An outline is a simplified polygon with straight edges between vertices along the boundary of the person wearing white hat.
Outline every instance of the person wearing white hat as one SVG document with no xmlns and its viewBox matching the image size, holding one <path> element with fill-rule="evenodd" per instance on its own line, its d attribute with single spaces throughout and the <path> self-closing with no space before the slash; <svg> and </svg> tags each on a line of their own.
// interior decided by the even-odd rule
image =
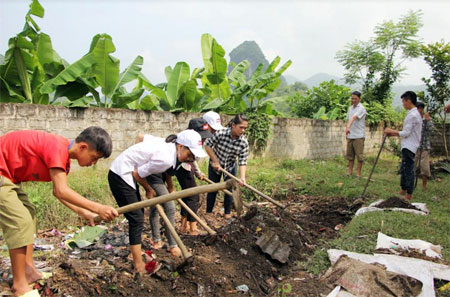
<svg viewBox="0 0 450 297">
<path fill-rule="evenodd" d="M 144 188 L 148 199 L 152 198 L 155 194 L 155 192 L 148 183 L 145 178 L 150 175 L 165 172 L 167 169 L 176 167 L 177 161 L 182 162 L 192 161 L 197 157 L 199 158 L 207 156 L 202 147 L 202 140 L 200 134 L 192 130 L 186 130 L 178 133 L 176 143 L 166 143 L 165 139 L 157 137 L 151 136 L 148 141 L 140 142 L 130 147 L 123 152 L 113 161 L 108 174 L 108 180 L 111 191 L 117 203 L 121 207 L 136 202 L 141 201 L 138 185 L 139 184 Z M 142 209 L 126 213 L 125 216 L 129 223 L 129 234 L 130 248 L 133 259 L 135 273 L 145 273 L 145 264 L 142 259 L 141 236 L 143 230 L 144 212 Z M 178 247 L 173 252 L 178 251 L 178 256 L 180 253 Z"/>
<path fill-rule="evenodd" d="M 219 114 L 213 111 L 209 111 L 205 113 L 202 118 L 208 123 L 209 129 L 212 134 L 213 134 L 217 131 L 225 129 L 226 128 L 221 125 L 221 119 Z"/>
</svg>

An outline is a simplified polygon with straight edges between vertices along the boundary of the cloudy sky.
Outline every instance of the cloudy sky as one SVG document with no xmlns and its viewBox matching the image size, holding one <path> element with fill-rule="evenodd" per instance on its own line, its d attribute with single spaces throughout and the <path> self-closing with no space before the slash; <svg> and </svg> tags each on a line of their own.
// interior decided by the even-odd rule
<svg viewBox="0 0 450 297">
<path fill-rule="evenodd" d="M 164 67 L 183 60 L 192 67 L 202 67 L 200 40 L 202 33 L 210 33 L 224 48 L 227 54 L 244 40 L 253 40 L 258 43 L 269 61 L 279 54 L 283 61 L 290 59 L 294 62 L 285 73 L 304 80 L 317 73 L 323 72 L 338 76 L 343 76 L 343 68 L 335 59 L 336 52 L 343 49 L 346 44 L 355 40 L 367 40 L 372 37 L 375 26 L 386 20 L 397 20 L 409 10 L 422 10 L 424 27 L 419 31 L 420 38 L 426 43 L 444 40 L 450 43 L 450 1 L 319 1 L 237 1 L 233 0 L 223 1 L 155 1 L 133 0 L 129 1 L 105 0 L 40 0 L 46 11 L 43 19 L 35 18 L 43 31 L 50 35 L 55 50 L 67 61 L 74 62 L 86 53 L 95 34 L 106 33 L 112 36 L 116 49 L 114 56 L 121 59 L 121 71 L 138 55 L 144 56 L 143 73 L 154 83 L 165 81 Z M 8 39 L 22 30 L 29 2 L 24 0 L 0 0 L 0 53 L 5 54 Z M 422 59 L 405 63 L 408 72 L 400 84 L 421 84 L 421 77 L 429 75 L 429 71 Z"/>
</svg>

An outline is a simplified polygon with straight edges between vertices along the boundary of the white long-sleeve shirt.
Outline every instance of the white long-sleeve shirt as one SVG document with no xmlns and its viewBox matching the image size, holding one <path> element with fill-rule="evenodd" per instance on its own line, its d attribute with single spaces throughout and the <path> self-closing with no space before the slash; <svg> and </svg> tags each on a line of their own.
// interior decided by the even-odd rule
<svg viewBox="0 0 450 297">
<path fill-rule="evenodd" d="M 416 107 L 413 107 L 407 114 L 403 124 L 403 129 L 398 133 L 401 138 L 401 149 L 405 148 L 409 150 L 414 153 L 419 149 L 422 126 L 422 119 Z"/>
<path fill-rule="evenodd" d="M 164 172 L 172 166 L 175 169 L 177 157 L 175 143 L 166 143 L 165 139 L 153 136 L 146 139 L 146 141 L 138 143 L 128 148 L 124 151 L 115 159 L 111 165 L 110 170 L 118 175 L 130 186 L 135 189 L 135 183 L 132 174 L 132 172 L 136 169 L 139 176 L 144 178 L 152 174 L 156 174 Z"/>
</svg>

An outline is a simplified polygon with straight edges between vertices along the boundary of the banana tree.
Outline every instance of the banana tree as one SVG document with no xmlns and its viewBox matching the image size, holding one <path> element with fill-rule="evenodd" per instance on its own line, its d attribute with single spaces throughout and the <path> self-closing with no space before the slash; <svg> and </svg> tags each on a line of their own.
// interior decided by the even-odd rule
<svg viewBox="0 0 450 297">
<path fill-rule="evenodd" d="M 231 88 L 227 78 L 227 72 L 228 68 L 226 59 L 224 58 L 225 54 L 224 50 L 210 34 L 203 34 L 201 38 L 201 45 L 203 60 L 205 68 L 202 79 L 203 88 L 210 90 L 210 98 L 215 102 L 214 105 L 219 105 L 229 99 L 231 94 Z"/>
<path fill-rule="evenodd" d="M 280 75 L 293 63 L 289 60 L 277 70 L 274 70 L 280 62 L 280 57 L 276 57 L 268 66 L 263 73 L 263 64 L 259 64 L 248 80 L 244 74 L 250 66 L 250 63 L 246 60 L 240 62 L 234 67 L 228 76 L 228 79 L 233 87 L 233 91 L 228 102 L 222 106 L 222 110 L 230 112 L 237 112 L 252 111 L 272 114 L 276 114 L 276 112 L 273 108 L 273 104 L 281 100 L 281 97 L 277 97 L 266 99 L 267 95 L 274 91 L 281 84 Z"/>
<path fill-rule="evenodd" d="M 26 15 L 24 28 L 19 34 L 9 39 L 9 47 L 0 65 L 0 102 L 15 102 L 49 104 L 49 95 L 41 93 L 39 88 L 42 82 L 53 76 L 62 69 L 62 61 L 58 54 L 53 50 L 50 37 L 40 31 L 39 27 L 31 16 L 44 17 L 44 9 L 37 0 L 33 0 L 30 5 L 30 8 Z"/>
<path fill-rule="evenodd" d="M 169 65 L 165 69 L 165 74 L 168 82 L 156 85 L 151 84 L 148 79 L 142 76 L 139 78 L 139 82 L 149 93 L 140 102 L 139 108 L 149 110 L 160 110 L 176 112 L 184 111 L 199 112 L 216 108 L 221 104 L 221 100 L 215 100 L 211 99 L 211 95 L 212 91 L 208 88 L 199 88 L 198 80 L 204 77 L 205 68 L 195 68 L 191 74 L 189 65 L 185 62 L 178 62 L 173 69 Z"/>
<path fill-rule="evenodd" d="M 139 55 L 121 74 L 119 71 L 120 61 L 111 55 L 115 50 L 111 36 L 104 34 L 97 34 L 92 40 L 89 52 L 79 60 L 68 66 L 54 78 L 44 83 L 41 88 L 41 92 L 47 94 L 55 92 L 55 96 L 64 95 L 73 103 L 69 106 L 79 106 L 85 104 L 89 106 L 127 108 L 140 98 L 144 91 L 142 87 L 129 92 L 125 89 L 124 85 L 138 78 L 141 73 L 143 58 Z M 97 89 L 100 88 L 104 96 L 102 99 Z M 84 96 L 89 93 L 91 95 Z"/>
</svg>

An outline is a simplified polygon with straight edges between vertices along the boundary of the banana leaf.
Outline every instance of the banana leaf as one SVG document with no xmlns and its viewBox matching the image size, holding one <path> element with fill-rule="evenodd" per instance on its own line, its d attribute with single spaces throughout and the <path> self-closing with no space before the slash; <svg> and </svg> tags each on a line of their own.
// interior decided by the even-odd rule
<svg viewBox="0 0 450 297">
<path fill-rule="evenodd" d="M 160 107 L 158 98 L 154 95 L 152 94 L 148 94 L 148 95 L 142 98 L 138 105 L 138 109 L 145 110 L 155 110 L 162 111 L 164 110 Z"/>
<path fill-rule="evenodd" d="M 132 103 L 140 98 L 144 91 L 144 89 L 138 89 L 128 93 L 119 94 L 117 91 L 115 94 L 112 98 L 112 107 L 117 108 L 126 108 L 128 104 Z"/>
<path fill-rule="evenodd" d="M 185 110 L 186 111 L 190 111 L 196 107 L 194 105 L 197 93 L 197 84 L 195 80 L 190 80 L 185 83 L 185 84 L 183 88 L 183 95 L 184 93 L 183 100 L 184 98 L 183 103 Z"/>
<path fill-rule="evenodd" d="M 82 76 L 93 64 L 95 59 L 92 53 L 89 53 L 77 61 L 72 64 L 61 72 L 54 78 L 45 82 L 40 88 L 41 93 L 48 94 L 54 92 L 58 86 L 67 84 L 69 82 L 74 81 L 78 78 Z"/>
<path fill-rule="evenodd" d="M 29 77 L 28 76 L 27 70 L 23 56 L 22 57 L 23 52 L 20 48 L 16 47 L 13 50 L 14 58 L 17 69 L 17 71 L 25 97 L 25 98 L 33 103 L 32 99 L 32 95 Z"/>
<path fill-rule="evenodd" d="M 7 82 L 1 77 L 0 78 L 0 102 L 3 103 L 9 102 L 16 103 L 21 103 L 27 100 L 25 98 L 20 94 L 11 88 Z"/>
<path fill-rule="evenodd" d="M 94 58 L 93 73 L 94 76 L 102 89 L 102 93 L 108 98 L 112 96 L 119 79 L 119 71 L 120 61 L 109 54 L 111 54 L 116 50 L 114 45 L 110 36 L 106 34 L 101 34 L 94 37 L 93 42 L 95 42 L 92 52 Z"/>
<path fill-rule="evenodd" d="M 274 71 L 276 67 L 277 67 L 281 60 L 281 59 L 278 55 L 268 66 L 265 71 L 265 73 L 268 73 Z"/>
<path fill-rule="evenodd" d="M 186 83 L 190 76 L 190 72 L 189 65 L 184 62 L 178 62 L 175 66 L 174 70 L 172 72 L 168 81 L 167 90 L 167 96 L 168 102 L 171 108 L 171 109 L 175 107 L 178 99 L 182 93 L 184 84 Z"/>
<path fill-rule="evenodd" d="M 140 74 L 143 62 L 143 58 L 141 56 L 137 56 L 133 62 L 120 74 L 118 81 L 112 93 L 113 94 L 115 93 L 117 89 L 121 87 L 127 83 L 132 81 L 136 79 L 139 75 Z"/>
<path fill-rule="evenodd" d="M 72 101 L 79 99 L 83 97 L 89 92 L 89 88 L 86 84 L 78 82 L 79 81 L 75 81 L 71 82 L 66 83 L 68 84 L 62 85 L 57 87 L 54 96 L 54 98 L 65 97 Z"/>
</svg>

